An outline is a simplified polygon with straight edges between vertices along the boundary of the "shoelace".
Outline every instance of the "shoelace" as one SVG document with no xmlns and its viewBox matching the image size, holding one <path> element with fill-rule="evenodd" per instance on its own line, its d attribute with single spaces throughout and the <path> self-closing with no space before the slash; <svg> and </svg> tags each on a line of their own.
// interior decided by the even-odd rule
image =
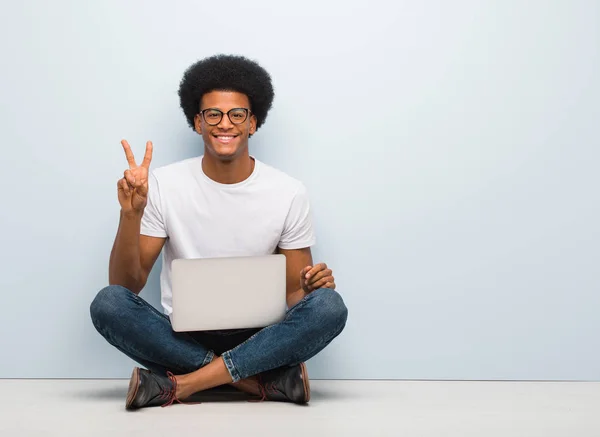
<svg viewBox="0 0 600 437">
<path fill-rule="evenodd" d="M 176 402 L 183 404 L 184 403 L 179 400 L 176 395 L 177 381 L 174 374 L 171 371 L 167 372 L 167 376 L 171 382 L 171 388 L 166 390 L 161 387 L 161 390 L 159 394 L 159 398 L 167 400 L 167 402 L 160 407 L 164 407 L 169 406 Z"/>
<path fill-rule="evenodd" d="M 192 402 L 182 401 L 178 399 L 176 395 L 177 383 L 175 376 L 172 372 L 168 371 L 167 376 L 172 383 L 171 389 L 164 390 L 161 386 L 161 390 L 159 393 L 159 398 L 164 399 L 167 401 L 165 404 L 161 405 L 161 407 L 166 407 L 171 405 L 175 402 L 186 405 L 194 405 L 203 403 L 201 402 Z"/>
<path fill-rule="evenodd" d="M 176 395 L 177 383 L 175 376 L 172 372 L 168 371 L 167 376 L 172 383 L 170 389 L 164 389 L 161 387 L 158 397 L 167 401 L 160 407 L 166 407 L 171 405 L 175 402 L 186 405 L 200 404 L 203 402 L 187 402 L 179 400 Z M 261 398 L 257 400 L 249 400 L 249 402 L 262 402 L 266 400 L 269 393 L 274 395 L 281 392 L 275 387 L 274 383 L 269 382 L 264 385 L 262 379 L 259 375 L 258 380 L 258 386 L 261 394 Z"/>
<path fill-rule="evenodd" d="M 276 394 L 280 391 L 276 389 L 273 383 L 270 383 L 264 384 L 260 375 L 258 375 L 258 384 L 259 390 L 261 394 L 261 398 L 257 400 L 251 400 L 248 402 L 262 402 L 266 400 L 267 400 L 267 395 L 270 394 Z"/>
</svg>

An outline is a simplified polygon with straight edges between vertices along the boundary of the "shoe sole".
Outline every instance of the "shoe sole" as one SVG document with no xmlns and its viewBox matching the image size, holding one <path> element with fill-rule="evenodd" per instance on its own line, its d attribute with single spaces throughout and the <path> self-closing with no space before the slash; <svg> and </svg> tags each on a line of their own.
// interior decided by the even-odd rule
<svg viewBox="0 0 600 437">
<path fill-rule="evenodd" d="M 300 365 L 301 369 L 304 388 L 305 398 L 305 402 L 308 403 L 310 399 L 310 384 L 306 367 L 305 363 L 301 363 Z"/>
<path fill-rule="evenodd" d="M 139 368 L 135 367 L 133 371 L 131 377 L 128 389 L 126 401 L 126 409 L 133 409 L 132 404 L 137 394 L 139 387 L 139 380 L 140 382 L 139 373 Z"/>
</svg>

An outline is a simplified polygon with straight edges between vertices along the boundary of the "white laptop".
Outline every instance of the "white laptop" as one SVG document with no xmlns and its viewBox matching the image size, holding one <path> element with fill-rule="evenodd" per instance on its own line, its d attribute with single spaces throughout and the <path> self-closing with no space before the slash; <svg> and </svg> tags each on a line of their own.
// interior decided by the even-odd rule
<svg viewBox="0 0 600 437">
<path fill-rule="evenodd" d="M 171 319 L 173 330 L 178 332 L 252 328 L 261 328 L 282 321 L 286 312 L 286 269 L 285 256 L 281 254 L 262 256 L 210 258 L 204 259 L 176 259 L 172 261 L 172 310 Z"/>
</svg>

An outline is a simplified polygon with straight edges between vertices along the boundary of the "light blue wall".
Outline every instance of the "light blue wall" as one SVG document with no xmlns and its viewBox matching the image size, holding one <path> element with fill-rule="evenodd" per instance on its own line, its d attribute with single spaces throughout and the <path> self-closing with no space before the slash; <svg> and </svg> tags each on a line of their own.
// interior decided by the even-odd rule
<svg viewBox="0 0 600 437">
<path fill-rule="evenodd" d="M 92 328 L 88 307 L 96 292 L 107 284 L 108 258 L 119 218 L 115 184 L 127 166 L 119 141 L 125 137 L 141 157 L 146 139 L 155 142 L 154 167 L 201 153 L 200 138 L 188 129 L 178 106 L 177 89 L 183 70 L 197 59 L 219 52 L 244 54 L 259 61 L 273 74 L 277 98 L 267 123 L 251 141 L 252 154 L 304 181 L 310 191 L 319 239 L 314 258 L 330 263 L 351 312 L 346 331 L 308 366 L 313 378 L 488 379 L 600 379 L 599 187 L 600 137 L 600 5 L 593 1 L 403 1 L 304 1 L 293 4 L 277 1 L 87 1 L 7 2 L 0 13 L 1 159 L 2 213 L 0 377 L 127 377 L 133 363 L 108 345 Z M 158 265 L 143 295 L 158 306 Z"/>
</svg>

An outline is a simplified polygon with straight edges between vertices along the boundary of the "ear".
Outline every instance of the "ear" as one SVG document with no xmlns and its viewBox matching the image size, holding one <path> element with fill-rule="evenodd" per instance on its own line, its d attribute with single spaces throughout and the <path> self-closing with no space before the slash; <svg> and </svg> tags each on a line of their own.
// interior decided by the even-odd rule
<svg viewBox="0 0 600 437">
<path fill-rule="evenodd" d="M 194 122 L 195 130 L 197 133 L 201 135 L 202 133 L 202 127 L 201 118 L 200 114 L 196 114 L 194 118 Z"/>
<path fill-rule="evenodd" d="M 255 115 L 253 113 L 250 118 L 250 124 L 249 135 L 253 135 L 256 131 L 257 127 L 257 119 Z"/>
</svg>

